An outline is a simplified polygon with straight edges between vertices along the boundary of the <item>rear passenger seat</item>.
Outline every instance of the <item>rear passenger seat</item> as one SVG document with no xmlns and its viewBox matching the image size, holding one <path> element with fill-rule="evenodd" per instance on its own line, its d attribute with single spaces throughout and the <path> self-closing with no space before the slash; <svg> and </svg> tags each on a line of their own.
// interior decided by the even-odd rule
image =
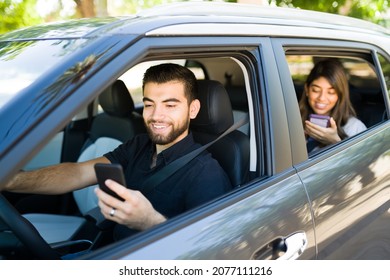
<svg viewBox="0 0 390 280">
<path fill-rule="evenodd" d="M 381 122 L 387 117 L 386 115 L 384 102 L 383 97 L 381 91 L 369 91 L 369 90 L 353 88 L 351 87 L 350 91 L 351 101 L 357 114 L 357 116 L 368 128 Z"/>
</svg>

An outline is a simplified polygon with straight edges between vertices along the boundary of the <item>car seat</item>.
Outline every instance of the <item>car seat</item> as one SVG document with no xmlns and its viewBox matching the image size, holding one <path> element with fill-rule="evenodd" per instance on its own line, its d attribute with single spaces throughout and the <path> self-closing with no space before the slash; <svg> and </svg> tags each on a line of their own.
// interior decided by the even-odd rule
<svg viewBox="0 0 390 280">
<path fill-rule="evenodd" d="M 225 86 L 225 88 L 229 96 L 231 102 L 233 113 L 234 121 L 236 122 L 245 117 L 249 116 L 248 100 L 247 97 L 246 90 L 244 86 Z M 238 129 L 244 133 L 249 136 L 249 130 L 250 132 L 249 124 L 249 122 Z"/>
<path fill-rule="evenodd" d="M 142 116 L 134 111 L 134 103 L 123 81 L 117 80 L 102 93 L 99 97 L 99 103 L 103 110 L 103 112 L 97 115 L 92 122 L 89 136 L 85 143 L 81 153 L 78 159 L 78 162 L 89 160 L 100 156 L 114 149 L 123 142 L 133 137 L 138 133 L 145 131 L 143 123 Z M 71 240 L 83 226 L 86 221 L 84 217 L 89 211 L 97 207 L 97 198 L 93 191 L 96 186 L 91 186 L 80 190 L 74 191 L 73 195 L 80 212 L 81 216 L 76 216 L 49 214 L 37 214 L 35 213 L 22 215 L 35 226 L 46 242 L 51 243 L 67 241 Z"/>
<path fill-rule="evenodd" d="M 201 107 L 197 117 L 191 121 L 190 127 L 196 141 L 202 144 L 205 144 L 215 139 L 222 133 L 234 124 L 233 112 L 228 93 L 220 82 L 212 80 L 198 80 L 198 98 L 201 104 Z M 239 186 L 245 182 L 247 178 L 249 167 L 249 158 L 250 154 L 249 145 L 249 137 L 239 130 L 235 130 L 222 138 L 207 149 L 220 164 L 227 174 L 233 186 L 235 187 Z"/>
</svg>

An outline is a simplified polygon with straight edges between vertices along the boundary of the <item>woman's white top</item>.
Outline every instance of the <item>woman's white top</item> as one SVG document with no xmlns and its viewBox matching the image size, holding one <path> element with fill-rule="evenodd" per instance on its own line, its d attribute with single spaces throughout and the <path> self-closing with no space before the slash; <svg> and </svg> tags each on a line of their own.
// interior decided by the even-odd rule
<svg viewBox="0 0 390 280">
<path fill-rule="evenodd" d="M 347 135 L 349 137 L 350 137 L 363 131 L 367 129 L 367 128 L 364 123 L 355 117 L 350 117 L 347 122 L 343 127 L 343 129 Z"/>
</svg>

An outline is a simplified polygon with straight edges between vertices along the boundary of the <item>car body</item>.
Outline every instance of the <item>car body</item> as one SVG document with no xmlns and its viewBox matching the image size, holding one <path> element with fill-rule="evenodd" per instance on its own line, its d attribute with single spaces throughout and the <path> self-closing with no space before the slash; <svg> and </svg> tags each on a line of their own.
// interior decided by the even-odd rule
<svg viewBox="0 0 390 280">
<path fill-rule="evenodd" d="M 143 72 L 149 64 L 174 61 L 190 67 L 200 79 L 217 80 L 223 84 L 231 96 L 232 107 L 236 114 L 249 115 L 249 124 L 242 129 L 249 139 L 250 147 L 249 175 L 246 181 L 227 194 L 144 232 L 92 251 L 80 257 L 84 259 L 274 259 L 278 258 L 303 259 L 389 259 L 390 254 L 388 233 L 390 229 L 389 203 L 390 195 L 390 120 L 389 83 L 390 35 L 388 30 L 361 20 L 309 11 L 223 3 L 179 3 L 155 8 L 124 18 L 88 19 L 50 24 L 13 32 L 0 36 L 0 123 L 0 183 L 5 184 L 19 169 L 32 169 L 65 161 L 76 161 L 83 141 L 66 142 L 67 136 L 78 133 L 74 128 L 77 122 L 88 118 L 87 107 L 109 85 L 119 78 L 125 82 L 137 104 L 136 109 L 142 111 L 140 84 Z M 303 82 L 315 59 L 323 57 L 338 57 L 349 71 L 352 97 L 357 114 L 366 124 L 367 130 L 311 155 L 307 153 L 297 97 L 302 93 Z M 41 198 L 3 193 L 20 213 L 45 211 L 64 214 L 71 213 L 72 198 L 67 195 Z M 13 258 L 9 244 L 1 249 L 3 258 Z M 47 201 L 48 209 L 36 209 L 45 203 L 33 201 Z"/>
</svg>

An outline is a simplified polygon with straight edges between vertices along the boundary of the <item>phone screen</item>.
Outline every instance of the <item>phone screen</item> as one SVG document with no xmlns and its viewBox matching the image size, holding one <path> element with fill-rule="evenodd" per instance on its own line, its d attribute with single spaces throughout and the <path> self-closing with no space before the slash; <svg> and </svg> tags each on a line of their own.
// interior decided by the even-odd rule
<svg viewBox="0 0 390 280">
<path fill-rule="evenodd" d="M 330 117 L 328 116 L 314 114 L 310 114 L 309 117 L 309 121 L 320 126 L 325 127 L 325 128 L 330 126 Z"/>
<path fill-rule="evenodd" d="M 119 196 L 105 185 L 105 180 L 110 179 L 124 186 L 126 186 L 122 166 L 118 164 L 111 164 L 97 163 L 94 167 L 100 189 L 122 201 L 124 201 L 124 199 Z"/>
</svg>

